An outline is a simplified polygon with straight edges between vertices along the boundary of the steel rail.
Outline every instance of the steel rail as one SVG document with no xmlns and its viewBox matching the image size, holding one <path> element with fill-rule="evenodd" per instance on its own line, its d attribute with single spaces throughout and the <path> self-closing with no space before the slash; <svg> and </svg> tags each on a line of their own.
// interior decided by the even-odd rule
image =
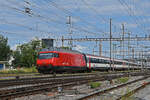
<svg viewBox="0 0 150 100">
<path fill-rule="evenodd" d="M 62 81 L 57 81 L 55 80 L 54 82 L 50 83 L 37 85 L 35 86 L 31 86 L 19 88 L 5 90 L 1 90 L 0 93 L 0 98 L 5 99 L 14 98 L 26 95 L 32 95 L 33 93 L 35 94 L 42 93 L 44 91 L 51 91 L 53 87 L 54 88 L 55 86 L 55 89 L 60 86 L 64 87 L 68 86 L 72 86 L 73 84 L 78 85 L 80 85 L 84 83 L 84 84 L 92 81 L 94 82 L 97 81 L 101 81 L 106 80 L 111 77 L 111 79 L 119 78 L 121 77 L 125 77 L 128 75 L 114 75 L 105 77 L 98 76 L 83 78 L 76 79 L 78 78 L 76 78 L 71 80 L 69 79 L 62 79 Z M 71 85 L 68 85 L 69 84 Z"/>
<path fill-rule="evenodd" d="M 48 80 L 51 81 L 54 79 L 59 78 L 66 78 L 71 77 L 69 78 L 83 77 L 87 77 L 88 76 L 89 78 L 90 75 L 93 76 L 91 75 L 95 76 L 100 75 L 104 77 L 107 75 L 111 75 L 110 73 L 89 73 L 87 74 L 73 75 L 67 75 L 63 76 L 65 75 L 60 76 L 52 77 L 54 76 L 50 76 L 42 77 L 44 76 L 40 77 L 28 78 L 16 79 L 4 80 L 0 80 L 0 88 L 8 87 L 9 86 L 22 85 L 27 84 L 25 85 L 29 84 L 44 83 L 48 81 Z M 122 73 L 123 72 L 119 73 L 112 73 L 112 75 L 114 74 L 129 74 L 124 72 Z"/>
<path fill-rule="evenodd" d="M 67 80 L 65 80 L 61 82 L 60 81 L 56 82 L 49 83 L 40 85 L 25 87 L 15 89 L 11 89 L 5 90 L 0 91 L 0 98 L 5 99 L 11 98 L 15 98 L 19 96 L 20 98 L 21 94 L 23 96 L 26 94 L 30 95 L 31 94 L 38 91 L 38 92 L 42 91 L 40 92 L 45 91 L 50 91 L 55 88 L 56 89 L 58 87 L 63 85 L 63 87 L 65 86 L 69 86 L 73 84 L 78 84 L 78 85 L 82 83 L 82 82 L 86 83 L 90 81 L 99 81 L 104 79 L 100 79 L 96 78 L 95 79 L 88 77 L 90 78 L 84 79 L 85 78 L 79 79 L 70 80 L 70 79 L 66 81 Z"/>
<path fill-rule="evenodd" d="M 95 96 L 109 92 L 115 89 L 121 88 L 130 84 L 140 81 L 144 80 L 150 77 L 150 76 L 145 76 L 145 77 L 135 80 L 122 84 L 115 86 L 105 89 L 96 91 L 89 94 L 78 99 L 76 100 L 86 100 Z M 120 100 L 119 98 L 118 100 Z"/>
<path fill-rule="evenodd" d="M 108 75 L 102 75 L 104 76 L 99 75 L 90 77 L 91 76 L 84 77 L 80 78 L 82 77 L 75 78 L 73 77 L 72 79 L 66 78 L 60 78 L 58 82 L 57 78 L 52 81 L 49 83 L 41 84 L 33 86 L 29 86 L 25 87 L 17 88 L 2 90 L 0 92 L 0 98 L 5 99 L 14 98 L 22 96 L 35 94 L 42 93 L 44 92 L 42 91 L 51 91 L 54 85 L 55 87 L 56 85 L 55 89 L 60 86 L 65 87 L 67 83 L 68 84 L 73 83 L 75 84 L 76 82 L 76 85 L 81 85 L 82 81 L 85 85 L 85 83 L 99 81 L 114 79 L 122 77 L 126 77 L 129 76 L 129 74 L 125 74 L 127 73 L 123 74 L 117 75 L 116 74 L 112 75 L 114 74 Z M 132 75 L 134 76 L 143 75 L 143 73 L 132 73 L 131 75 L 130 73 L 131 77 Z M 70 86 L 72 85 L 68 85 L 66 86 Z"/>
<path fill-rule="evenodd" d="M 3 88 L 11 86 L 12 88 L 12 86 L 25 85 L 37 84 L 41 83 L 45 83 L 56 80 L 59 81 L 59 79 L 64 78 L 69 78 L 70 77 L 70 79 L 72 79 L 80 77 L 89 77 L 91 75 L 92 76 L 93 75 L 94 77 L 98 75 L 102 77 L 108 77 L 114 75 L 118 75 L 116 74 L 120 75 L 123 74 L 123 75 L 127 74 L 125 75 L 137 76 L 135 75 L 139 76 L 137 75 L 142 75 L 146 74 L 145 72 L 139 73 L 134 73 L 136 72 L 132 73 L 121 73 L 113 74 L 115 73 L 111 74 L 107 74 L 101 75 L 100 73 L 100 75 L 96 73 L 96 74 L 92 74 L 86 75 L 88 74 L 84 75 L 79 75 L 73 76 L 75 75 L 72 76 L 66 76 L 62 77 L 64 76 L 54 77 L 47 77 L 33 78 L 28 78 L 27 80 L 25 79 L 20 79 L 16 80 L 18 79 L 14 80 L 1 80 L 0 83 L 0 88 Z M 147 74 L 148 75 L 148 72 Z"/>
<path fill-rule="evenodd" d="M 129 97 L 131 96 L 140 90 L 144 88 L 148 85 L 150 85 L 150 82 L 146 82 L 148 83 L 143 84 L 137 88 L 123 95 L 117 99 L 115 100 L 124 100 Z"/>
</svg>

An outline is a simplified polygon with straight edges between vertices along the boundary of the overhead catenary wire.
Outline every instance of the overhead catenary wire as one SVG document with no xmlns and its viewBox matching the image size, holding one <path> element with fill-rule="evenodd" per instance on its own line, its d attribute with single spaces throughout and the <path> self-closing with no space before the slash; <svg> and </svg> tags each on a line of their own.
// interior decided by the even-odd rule
<svg viewBox="0 0 150 100">
<path fill-rule="evenodd" d="M 87 4 L 86 0 L 81 0 L 88 8 L 92 10 L 97 14 L 99 14 L 99 12 L 93 7 L 88 3 Z M 108 20 L 102 16 L 99 15 L 100 18 L 101 16 L 101 18 L 104 22 L 109 23 L 109 20 Z"/>
<path fill-rule="evenodd" d="M 19 32 L 12 32 L 1 30 L 0 29 L 0 33 L 8 34 L 13 35 L 21 36 L 25 36 L 26 37 L 28 35 L 22 34 Z"/>
<path fill-rule="evenodd" d="M 76 30 L 82 31 L 87 33 L 85 34 L 89 34 L 89 35 L 93 34 L 97 35 L 97 33 L 89 31 L 89 30 L 79 27 L 78 28 L 76 24 L 76 27 L 75 24 L 72 28 Z M 33 7 L 35 7 L 41 9 L 41 7 L 36 6 L 38 5 L 34 5 L 31 3 L 29 4 Z M 59 24 L 64 25 L 66 25 L 64 23 L 60 23 L 59 21 L 55 23 Z M 61 16 L 55 13 L 56 16 L 59 17 L 63 17 Z M 27 0 L 23 0 L 25 1 Z M 64 19 L 65 18 L 63 18 L 63 19 Z M 52 21 L 52 20 L 51 19 L 51 21 Z M 81 33 L 80 32 L 80 34 L 81 34 Z"/>
<path fill-rule="evenodd" d="M 78 16 L 73 16 L 72 12 L 71 12 L 64 8 L 59 6 L 54 2 L 49 0 L 47 0 L 49 3 L 51 5 L 62 11 L 66 14 L 74 17 L 75 18 L 76 18 L 89 25 L 90 26 L 94 27 L 97 31 L 104 33 L 106 33 L 102 30 L 99 29 L 101 28 L 97 28 L 97 26 L 92 24 L 92 23 L 86 21 L 80 17 Z"/>
<path fill-rule="evenodd" d="M 73 27 L 73 29 L 85 32 L 88 34 L 91 34 L 89 35 L 93 34 L 97 35 L 97 33 L 89 31 L 90 30 L 85 29 L 80 27 L 80 28 L 76 26 L 78 25 L 73 25 L 72 29 Z M 55 16 L 62 18 L 65 20 L 66 20 L 66 18 L 61 16 L 62 15 L 60 15 L 56 13 L 55 12 Z M 31 6 L 38 7 L 40 9 L 42 8 L 40 7 L 39 7 L 36 5 L 32 5 L 32 3 L 30 3 Z M 47 3 L 47 2 L 43 0 L 43 2 Z M 25 1 L 26 0 L 24 0 L 24 1 Z M 53 12 L 53 14 L 54 14 L 54 13 Z M 73 18 L 74 18 L 74 17 L 73 16 Z M 63 24 L 64 24 L 64 23 L 63 22 Z M 82 27 L 83 27 L 83 26 L 82 25 Z"/>
<path fill-rule="evenodd" d="M 24 1 L 25 1 L 26 0 L 24 0 Z M 76 29 L 77 29 L 77 28 L 76 27 Z"/>
<path fill-rule="evenodd" d="M 138 17 L 140 17 L 142 21 L 146 21 L 140 24 L 143 25 L 143 30 L 144 28 L 149 34 L 149 31 L 145 29 L 145 27 L 146 25 L 143 23 L 148 22 L 150 21 L 146 18 L 146 15 L 142 16 L 144 15 L 140 16 Z M 137 8 L 140 8 L 141 11 L 142 9 L 142 12 L 146 12 L 145 11 L 144 7 L 140 7 L 138 5 L 138 7 L 135 5 L 135 1 L 134 0 L 132 1 L 134 6 L 135 10 L 140 10 Z M 146 4 L 145 2 L 144 4 Z M 148 14 L 148 13 L 147 12 L 147 14 Z"/>
<path fill-rule="evenodd" d="M 23 27 L 33 31 L 36 31 L 41 33 L 48 33 L 49 34 L 51 33 L 52 34 L 52 32 L 48 32 L 43 30 L 36 29 L 32 27 L 26 26 L 22 24 L 19 24 L 20 23 L 8 22 L 8 21 L 4 20 L 4 23 L 7 23 L 7 24 L 13 24 L 21 27 Z M 10 8 L 17 11 L 18 12 L 20 13 L 26 14 L 26 12 L 23 10 L 14 7 L 10 7 L 8 6 Z M 36 16 L 36 17 L 42 17 L 40 15 L 35 15 L 32 13 L 27 15 L 27 16 L 33 17 L 33 16 Z M 34 15 L 32 16 L 32 15 Z M 55 35 L 56 35 L 56 34 Z"/>
<path fill-rule="evenodd" d="M 54 33 L 43 30 L 37 29 L 32 27 L 26 26 L 26 25 L 13 22 L 9 22 L 3 19 L 4 20 L 0 19 L 1 23 L 12 25 L 15 25 L 20 27 L 25 28 L 29 30 L 38 32 L 43 33 L 54 34 Z"/>
<path fill-rule="evenodd" d="M 146 30 L 143 28 L 143 24 L 141 23 L 140 19 L 143 19 L 142 16 L 139 16 L 139 17 L 135 16 L 135 13 L 132 9 L 124 0 L 122 0 L 123 2 L 128 8 L 130 10 L 131 13 L 131 16 L 135 16 L 136 21 L 138 25 L 140 24 L 140 25 L 142 25 L 142 29 L 143 31 L 146 32 Z M 140 23 L 138 24 L 138 23 Z"/>
<path fill-rule="evenodd" d="M 94 12 L 96 13 L 94 14 L 97 14 L 99 18 L 101 18 L 104 22 L 109 23 L 109 19 L 107 19 L 101 15 L 100 15 L 98 10 L 96 9 L 94 9 L 96 8 L 91 5 L 85 0 L 81 0 L 86 6 Z M 116 25 L 112 23 L 112 27 L 113 25 L 115 29 L 120 26 L 116 26 Z M 116 33 L 116 32 L 115 31 L 115 33 Z"/>
<path fill-rule="evenodd" d="M 130 15 L 133 20 L 131 21 L 134 21 L 138 28 L 139 27 L 143 32 L 147 32 L 146 31 L 138 25 L 142 24 L 140 23 L 138 18 L 134 15 L 134 12 L 124 0 L 118 0 L 121 5 L 126 8 L 127 11 L 129 15 L 129 17 Z M 133 16 L 134 16 L 134 17 L 133 18 Z"/>
<path fill-rule="evenodd" d="M 33 12 L 29 14 L 28 14 L 23 10 L 13 7 L 7 6 L 8 7 L 12 9 L 18 11 L 16 12 L 22 13 L 29 16 L 30 17 L 37 17 L 41 19 L 42 21 L 44 18 L 44 21 L 48 22 L 52 22 L 63 25 L 65 24 L 58 21 L 56 21 L 50 18 L 45 17 L 35 13 L 35 11 L 33 14 Z M 98 33 L 91 32 L 85 29 L 77 27 L 74 26 L 73 28 L 77 30 L 84 31 L 84 32 L 88 32 L 88 34 L 95 34 L 95 35 Z"/>
</svg>

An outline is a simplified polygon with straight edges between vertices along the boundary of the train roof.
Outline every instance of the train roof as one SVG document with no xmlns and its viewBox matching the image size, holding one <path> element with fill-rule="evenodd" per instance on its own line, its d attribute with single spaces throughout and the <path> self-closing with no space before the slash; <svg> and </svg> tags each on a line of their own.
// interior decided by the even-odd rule
<svg viewBox="0 0 150 100">
<path fill-rule="evenodd" d="M 110 58 L 108 57 L 102 56 L 98 56 L 90 54 L 85 54 L 88 56 L 98 58 L 99 57 L 103 59 L 110 60 Z M 120 62 L 124 62 L 126 63 L 137 64 L 135 63 L 130 61 L 119 59 L 113 59 L 112 57 L 111 61 L 112 60 Z"/>
<path fill-rule="evenodd" d="M 40 52 L 53 51 L 64 52 L 68 53 L 72 53 L 83 54 L 81 52 L 74 50 L 65 49 L 61 48 L 58 48 L 54 47 L 56 48 L 53 47 L 51 48 L 45 48 L 40 51 Z"/>
</svg>

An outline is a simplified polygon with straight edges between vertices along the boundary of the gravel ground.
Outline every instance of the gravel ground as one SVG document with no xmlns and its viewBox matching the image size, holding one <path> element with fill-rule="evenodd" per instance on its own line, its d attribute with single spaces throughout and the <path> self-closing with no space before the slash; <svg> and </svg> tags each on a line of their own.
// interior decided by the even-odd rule
<svg viewBox="0 0 150 100">
<path fill-rule="evenodd" d="M 133 90 L 134 89 L 135 89 L 140 86 L 145 82 L 149 82 L 150 80 L 150 78 L 147 79 L 139 82 L 134 83 L 122 88 L 112 91 L 103 95 L 101 95 L 91 99 L 92 100 L 115 100 L 120 97 L 120 96 L 125 94 L 128 93 L 128 92 Z M 145 91 L 139 94 L 141 95 L 137 94 L 136 96 L 132 96 L 124 100 L 150 100 L 150 85 L 148 90 L 148 88 L 144 88 L 146 89 L 142 91 Z"/>
<path fill-rule="evenodd" d="M 131 97 L 137 98 L 137 100 L 150 100 L 150 85 L 147 86 L 143 89 L 138 92 L 134 95 Z M 149 80 L 150 82 L 150 79 Z"/>
<path fill-rule="evenodd" d="M 91 92 L 93 92 L 100 89 L 108 88 L 108 87 L 117 85 L 118 83 L 109 84 L 111 83 L 108 81 L 103 81 L 101 86 L 95 89 L 91 89 L 88 84 L 86 84 L 78 86 L 72 87 L 68 89 L 66 89 L 61 92 L 57 91 L 59 92 L 46 92 L 42 94 L 38 94 L 36 95 L 23 97 L 14 99 L 15 100 L 76 100 L 76 99 L 86 95 Z M 114 100 L 120 96 L 121 95 L 124 94 L 138 86 L 138 85 L 143 83 L 144 81 L 140 82 L 139 81 L 137 85 L 137 83 L 130 85 L 127 87 L 117 90 L 112 91 L 109 93 L 102 95 L 96 97 L 91 99 L 92 100 Z M 139 77 L 130 77 L 129 81 L 135 80 L 136 79 L 141 78 L 141 76 L 137 76 Z M 150 87 L 149 89 L 149 94 L 150 92 Z M 61 90 L 61 88 L 57 89 L 60 90 Z M 140 99 L 136 99 L 134 100 L 138 100 Z M 115 81 L 114 79 L 113 81 Z M 120 95 L 118 95 L 119 93 Z"/>
</svg>

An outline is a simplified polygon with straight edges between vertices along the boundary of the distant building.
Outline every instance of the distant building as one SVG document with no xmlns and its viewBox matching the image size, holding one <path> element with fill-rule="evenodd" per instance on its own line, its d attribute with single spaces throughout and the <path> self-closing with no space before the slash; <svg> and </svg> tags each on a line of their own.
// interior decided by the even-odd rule
<svg viewBox="0 0 150 100">
<path fill-rule="evenodd" d="M 0 70 L 2 70 L 6 69 L 6 63 L 8 63 L 8 61 L 0 61 Z"/>
<path fill-rule="evenodd" d="M 10 56 L 10 58 L 8 62 L 9 66 L 9 69 L 13 69 L 12 62 L 14 60 L 13 56 Z"/>
<path fill-rule="evenodd" d="M 54 42 L 53 44 L 54 39 L 42 39 L 42 46 L 45 48 L 49 48 L 53 47 Z"/>
</svg>

